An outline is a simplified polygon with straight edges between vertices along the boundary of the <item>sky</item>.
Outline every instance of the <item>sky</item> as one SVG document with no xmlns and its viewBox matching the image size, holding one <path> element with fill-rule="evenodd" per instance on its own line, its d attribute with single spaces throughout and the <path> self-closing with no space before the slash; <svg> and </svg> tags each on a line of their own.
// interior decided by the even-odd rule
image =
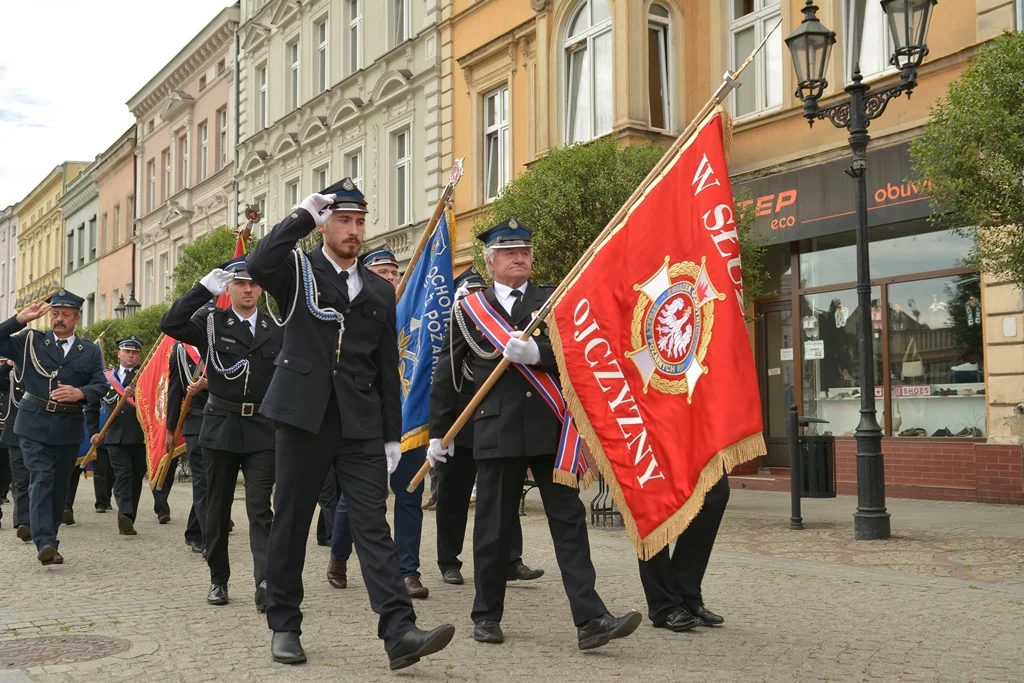
<svg viewBox="0 0 1024 683">
<path fill-rule="evenodd" d="M 231 1 L 227 0 L 175 0 L 169 3 L 158 0 L 35 0 L 31 2 L 0 1 L 0 160 L 0 209 L 21 201 L 55 166 L 65 161 L 92 161 L 118 139 L 135 121 L 125 103 Z"/>
</svg>

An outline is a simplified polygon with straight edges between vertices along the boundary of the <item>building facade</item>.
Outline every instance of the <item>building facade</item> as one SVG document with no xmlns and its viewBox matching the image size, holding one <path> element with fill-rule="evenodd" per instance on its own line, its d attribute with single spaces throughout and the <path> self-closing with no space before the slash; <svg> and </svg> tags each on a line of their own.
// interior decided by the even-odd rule
<svg viewBox="0 0 1024 683">
<path fill-rule="evenodd" d="M 409 257 L 447 180 L 448 166 L 441 158 L 442 125 L 439 96 L 441 59 L 437 25 L 441 0 L 379 2 L 368 0 L 270 1 L 242 0 L 239 106 L 238 182 L 242 204 L 257 204 L 265 216 L 254 233 L 262 235 L 308 194 L 321 190 L 343 178 L 350 176 L 365 194 L 370 208 L 367 218 L 367 242 L 375 244 L 386 240 L 401 261 Z"/>
<path fill-rule="evenodd" d="M 929 54 L 921 67 L 914 97 L 893 99 L 882 116 L 871 123 L 867 168 L 872 296 L 871 321 L 875 360 L 874 375 L 877 418 L 884 431 L 885 472 L 888 495 L 1024 504 L 1021 448 L 1024 420 L 1015 410 L 1024 399 L 1024 333 L 1020 290 L 984 277 L 965 264 L 972 241 L 932 224 L 927 180 L 914 177 L 908 148 L 928 120 L 930 108 L 986 42 L 1003 31 L 1019 29 L 1018 6 L 1010 0 L 969 0 L 936 5 L 928 39 Z M 857 306 L 854 187 L 843 172 L 851 163 L 846 131 L 822 121 L 809 130 L 798 98 L 790 54 L 782 41 L 801 21 L 802 0 L 747 0 L 734 3 L 711 3 L 712 74 L 734 68 L 776 23 L 783 22 L 729 101 L 734 120 L 730 168 L 735 189 L 755 210 L 755 229 L 768 244 L 769 296 L 758 303 L 755 345 L 769 453 L 751 486 L 767 483 L 774 468 L 788 466 L 787 407 L 795 402 L 802 414 L 829 421 L 809 431 L 835 436 L 838 491 L 851 494 L 856 488 L 855 430 L 859 419 L 859 371 L 857 348 L 862 316 Z M 880 88 L 897 82 L 900 74 L 887 61 L 893 49 L 880 3 L 868 1 L 860 63 L 867 84 Z M 820 0 L 819 18 L 837 33 L 821 107 L 841 97 L 851 70 L 845 46 L 845 0 Z"/>
<path fill-rule="evenodd" d="M 16 207 L 12 205 L 0 210 L 0 319 L 6 320 L 17 312 L 14 306 L 16 297 L 17 281 L 17 241 L 18 237 Z"/>
<path fill-rule="evenodd" d="M 126 103 L 136 119 L 135 233 L 133 239 L 136 249 L 135 295 L 144 307 L 165 301 L 171 290 L 171 274 L 185 245 L 213 229 L 232 224 L 235 200 L 233 140 L 234 126 L 235 31 L 240 13 L 236 5 L 223 10 Z"/>
<path fill-rule="evenodd" d="M 62 286 L 64 273 L 64 245 L 63 222 L 60 201 L 67 187 L 89 163 L 85 162 L 64 162 L 53 169 L 15 208 L 19 229 L 16 309 L 44 299 Z M 42 330 L 49 323 L 44 319 L 40 319 L 32 325 Z"/>
<path fill-rule="evenodd" d="M 453 201 L 459 221 L 459 263 L 470 262 L 472 228 L 480 208 L 497 197 L 504 185 L 551 149 L 612 135 L 625 144 L 644 141 L 668 146 L 705 101 L 712 87 L 707 30 L 709 3 L 692 0 L 548 0 L 475 2 L 471 0 L 444 0 L 441 23 L 443 74 L 441 99 L 444 136 L 442 140 L 442 166 L 448 166 L 457 158 L 466 157 L 466 172 Z"/>
<path fill-rule="evenodd" d="M 93 176 L 97 186 L 99 219 L 97 283 L 97 319 L 115 318 L 114 310 L 122 300 L 130 300 L 133 294 L 134 268 L 134 228 L 136 173 L 136 160 L 135 151 L 136 131 L 133 125 L 112 145 L 99 156 Z"/>
<path fill-rule="evenodd" d="M 84 299 L 81 324 L 86 327 L 97 320 L 97 302 L 96 298 L 97 284 L 98 193 L 94 173 L 97 163 L 95 162 L 83 170 L 67 187 L 59 202 L 64 226 L 64 238 L 63 263 L 64 275 L 63 286 Z"/>
</svg>

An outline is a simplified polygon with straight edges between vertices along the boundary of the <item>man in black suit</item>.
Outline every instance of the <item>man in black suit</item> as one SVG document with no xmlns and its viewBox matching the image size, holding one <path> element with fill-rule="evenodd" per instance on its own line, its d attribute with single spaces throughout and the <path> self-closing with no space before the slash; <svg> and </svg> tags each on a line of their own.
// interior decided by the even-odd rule
<svg viewBox="0 0 1024 683">
<path fill-rule="evenodd" d="M 477 469 L 473 453 L 473 429 L 468 427 L 461 430 L 455 438 L 454 456 L 435 468 L 438 481 L 436 505 L 437 551 L 438 565 L 445 583 L 459 585 L 464 583 L 459 556 L 463 549 L 470 501 L 477 475 Z M 544 569 L 531 569 L 522 562 L 522 532 L 518 514 L 514 519 L 511 541 L 510 561 L 507 580 L 534 580 L 544 575 Z M 469 364 L 464 362 L 453 381 L 460 393 L 456 412 L 461 413 L 473 396 L 475 387 Z M 486 282 L 473 267 L 454 281 L 456 301 L 471 293 L 486 289 Z"/>
<path fill-rule="evenodd" d="M 186 542 L 195 553 L 206 553 L 206 509 L 208 486 L 202 451 L 199 440 L 208 393 L 208 380 L 202 373 L 193 382 L 198 364 L 191 354 L 198 356 L 198 350 L 189 345 L 178 342 L 173 345 L 169 359 L 169 371 L 167 392 L 166 441 L 165 447 L 168 451 L 174 447 L 173 436 L 181 417 L 181 413 L 186 395 L 192 397 L 181 430 L 186 442 L 186 451 L 184 455 L 188 460 L 192 483 L 193 503 L 189 513 L 185 534 Z"/>
<path fill-rule="evenodd" d="M 579 650 L 593 649 L 633 633 L 643 618 L 636 611 L 617 618 L 610 614 L 595 590 L 596 576 L 590 555 L 585 508 L 575 489 L 554 482 L 552 476 L 562 430 L 561 421 L 519 367 L 558 377 L 558 368 L 545 325 L 527 341 L 517 339 L 553 290 L 528 282 L 533 268 L 531 231 L 511 218 L 477 236 L 484 244 L 484 258 L 495 285 L 458 301 L 450 330 L 450 343 L 445 343 L 435 368 L 430 403 L 430 441 L 427 456 L 431 463 L 444 462 L 453 454 L 453 444 L 442 450 L 441 440 L 458 417 L 459 394 L 453 379 L 467 361 L 477 387 L 484 383 L 504 355 L 512 364 L 482 401 L 474 416 L 474 454 L 478 472 L 476 513 L 473 544 L 476 596 L 472 611 L 475 641 L 498 644 L 505 641 L 500 625 L 520 499 L 527 468 L 531 469 L 542 497 L 563 582 L 577 630 Z M 486 304 L 493 313 L 492 344 L 472 320 L 466 302 Z"/>
<path fill-rule="evenodd" d="M 212 605 L 227 605 L 229 572 L 228 541 L 231 508 L 240 468 L 244 477 L 246 510 L 249 522 L 250 546 L 254 564 L 255 602 L 259 613 L 266 610 L 266 574 L 267 546 L 274 514 L 271 509 L 271 497 L 275 479 L 274 423 L 259 412 L 275 370 L 275 363 L 282 346 L 282 330 L 256 307 L 262 290 L 246 272 L 244 259 L 240 258 L 210 272 L 186 294 L 173 304 L 160 323 L 160 329 L 174 339 L 196 347 L 208 366 L 208 392 L 199 439 L 208 483 L 206 523 L 207 559 L 212 579 L 206 602 Z M 208 307 L 207 302 L 226 291 L 230 294 L 231 306 L 226 309 Z"/>
<path fill-rule="evenodd" d="M 277 370 L 260 412 L 277 422 L 277 463 L 276 516 L 268 556 L 268 625 L 273 632 L 271 651 L 276 662 L 294 664 L 307 660 L 300 642 L 301 625 L 302 573 L 312 516 L 327 473 L 333 463 L 341 495 L 345 497 L 355 545 L 373 610 L 379 615 L 378 636 L 384 641 L 392 670 L 406 667 L 448 645 L 455 631 L 449 624 L 428 632 L 416 628 L 413 608 L 401 576 L 395 546 L 385 518 L 388 477 L 400 461 L 401 407 L 394 287 L 357 262 L 365 231 L 366 201 L 349 177 L 322 193 L 309 196 L 259 242 L 247 259 L 250 274 L 274 296 L 285 317 L 284 347 L 277 361 Z M 295 249 L 296 242 L 318 227 L 324 242 L 307 256 Z"/>
<path fill-rule="evenodd" d="M 29 497 L 29 472 L 25 465 L 20 446 L 20 439 L 15 433 L 15 425 L 18 412 L 18 405 L 23 394 L 22 386 L 15 381 L 14 360 L 6 359 L 5 364 L 9 371 L 3 381 L 9 385 L 6 401 L 0 408 L 5 416 L 3 429 L 0 433 L 0 443 L 8 449 L 12 476 L 11 497 L 13 504 L 12 524 L 19 539 L 26 543 L 32 540 L 30 524 Z"/>
<path fill-rule="evenodd" d="M 119 366 L 106 372 L 110 390 L 103 399 L 108 413 L 112 412 L 122 395 L 127 397 L 121 410 L 111 423 L 103 439 L 97 433 L 90 438 L 94 445 L 106 447 L 115 476 L 114 495 L 118 508 L 118 526 L 120 535 L 137 536 L 134 526 L 137 516 L 143 484 L 147 469 L 145 437 L 137 416 L 132 383 L 136 375 L 141 358 L 142 342 L 133 335 L 117 341 Z M 170 519 L 159 518 L 161 525 Z"/>
<path fill-rule="evenodd" d="M 649 617 L 655 626 L 677 632 L 689 631 L 698 626 L 713 627 L 723 625 L 724 619 L 704 607 L 701 585 L 724 512 L 730 496 L 728 477 L 724 475 L 708 492 L 702 508 L 686 529 L 676 540 L 674 550 L 670 555 L 668 545 L 648 561 L 639 560 L 639 572 L 647 601 Z"/>
</svg>

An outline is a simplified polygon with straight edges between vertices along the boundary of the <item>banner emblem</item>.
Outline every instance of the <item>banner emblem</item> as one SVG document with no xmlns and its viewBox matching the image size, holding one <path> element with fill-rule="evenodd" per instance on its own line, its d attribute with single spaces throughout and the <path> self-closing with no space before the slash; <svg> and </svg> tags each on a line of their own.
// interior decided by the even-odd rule
<svg viewBox="0 0 1024 683">
<path fill-rule="evenodd" d="M 690 403 L 698 380 L 709 370 L 703 365 L 711 339 L 714 320 L 714 302 L 726 297 L 715 289 L 707 273 L 705 259 L 698 265 L 691 262 L 682 262 L 670 265 L 667 255 L 663 265 L 646 283 L 633 285 L 635 290 L 640 292 L 632 321 L 632 351 L 626 354 L 632 359 L 644 381 L 644 393 L 651 387 L 662 393 L 674 395 L 685 394 Z"/>
</svg>

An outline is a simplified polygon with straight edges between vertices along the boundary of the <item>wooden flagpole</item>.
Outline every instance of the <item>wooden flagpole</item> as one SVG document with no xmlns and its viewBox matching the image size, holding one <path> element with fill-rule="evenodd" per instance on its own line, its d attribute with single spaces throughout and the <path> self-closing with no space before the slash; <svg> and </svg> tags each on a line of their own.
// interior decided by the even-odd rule
<svg viewBox="0 0 1024 683">
<path fill-rule="evenodd" d="M 527 341 L 534 331 L 549 315 L 555 304 L 609 235 L 616 228 L 636 202 L 675 159 L 697 130 L 702 121 L 714 111 L 737 85 L 736 80 L 766 43 L 774 31 L 773 29 L 750 54 L 735 72 L 723 74 L 723 82 L 668 149 L 661 159 L 616 213 L 558 286 L 520 336 L 520 340 Z M 442 447 L 447 447 L 470 419 L 485 397 L 505 372 L 510 362 L 503 357 L 442 439 Z M 407 492 L 413 492 L 421 483 L 430 469 L 429 462 L 424 462 L 407 487 Z"/>
<path fill-rule="evenodd" d="M 412 273 L 432 234 L 443 214 L 463 173 L 464 157 L 456 160 L 452 168 L 449 180 L 442 193 L 411 257 L 408 265 L 396 289 L 396 300 L 400 299 L 404 292 Z"/>
</svg>

